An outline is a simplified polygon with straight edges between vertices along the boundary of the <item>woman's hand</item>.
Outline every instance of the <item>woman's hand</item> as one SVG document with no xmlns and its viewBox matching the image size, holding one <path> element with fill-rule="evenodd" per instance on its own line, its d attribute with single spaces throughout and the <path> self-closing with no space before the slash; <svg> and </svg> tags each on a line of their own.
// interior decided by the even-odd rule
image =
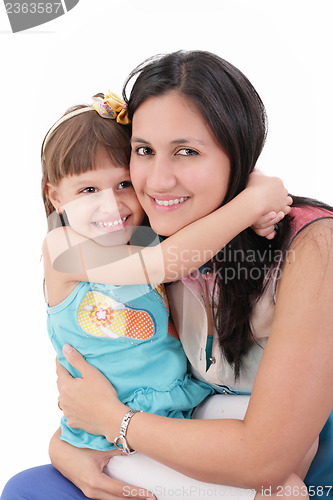
<svg viewBox="0 0 333 500">
<path fill-rule="evenodd" d="M 111 478 L 104 473 L 103 470 L 113 456 L 122 453 L 115 450 L 105 452 L 94 450 L 77 448 L 59 439 L 60 431 L 59 429 L 51 439 L 49 450 L 51 461 L 54 467 L 58 470 L 69 480 L 79 488 L 88 498 L 92 498 L 96 500 L 112 500 L 122 498 L 155 498 L 153 494 L 142 488 L 132 486 Z"/>
<path fill-rule="evenodd" d="M 82 429 L 89 433 L 106 436 L 114 436 L 114 438 L 118 435 L 122 418 L 128 412 L 128 407 L 122 404 L 119 400 L 115 390 L 106 377 L 98 370 L 87 362 L 80 353 L 67 344 L 63 348 L 63 352 L 68 362 L 81 373 L 82 378 L 73 378 L 65 368 L 57 361 L 57 370 L 58 378 L 57 382 L 59 393 L 59 405 L 67 419 L 68 424 L 72 427 Z"/>
</svg>

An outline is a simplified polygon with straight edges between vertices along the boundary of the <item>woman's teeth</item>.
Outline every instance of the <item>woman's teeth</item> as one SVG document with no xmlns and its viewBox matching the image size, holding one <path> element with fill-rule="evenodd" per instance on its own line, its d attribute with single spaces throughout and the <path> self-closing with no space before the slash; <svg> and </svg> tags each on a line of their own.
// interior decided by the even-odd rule
<svg viewBox="0 0 333 500">
<path fill-rule="evenodd" d="M 128 217 L 129 216 L 126 216 L 122 218 L 111 222 L 95 222 L 93 223 L 99 227 L 111 227 L 116 226 L 125 222 Z"/>
<path fill-rule="evenodd" d="M 188 197 L 175 198 L 177 199 L 169 200 L 161 200 L 155 199 L 155 201 L 158 205 L 163 206 L 170 206 L 182 203 L 188 199 L 190 197 L 186 196 Z"/>
</svg>

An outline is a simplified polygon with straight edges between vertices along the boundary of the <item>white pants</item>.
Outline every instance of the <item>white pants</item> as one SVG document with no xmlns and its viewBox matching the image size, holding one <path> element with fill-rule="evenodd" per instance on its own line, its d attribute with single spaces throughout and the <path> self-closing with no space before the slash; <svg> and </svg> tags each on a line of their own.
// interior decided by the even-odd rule
<svg viewBox="0 0 333 500">
<path fill-rule="evenodd" d="M 201 482 L 184 475 L 139 453 L 128 456 L 114 456 L 104 471 L 111 477 L 136 486 L 148 489 L 154 493 L 158 500 L 162 500 L 171 498 L 183 500 L 188 498 L 202 500 L 208 498 L 216 499 L 220 498 L 238 500 L 252 500 L 256 494 L 254 490 L 250 490 Z M 248 405 L 249 397 L 245 396 L 214 395 L 210 397 L 194 411 L 193 418 L 206 419 L 219 419 L 226 418 L 243 419 Z M 124 496 L 131 496 L 130 488 L 124 490 Z"/>
</svg>

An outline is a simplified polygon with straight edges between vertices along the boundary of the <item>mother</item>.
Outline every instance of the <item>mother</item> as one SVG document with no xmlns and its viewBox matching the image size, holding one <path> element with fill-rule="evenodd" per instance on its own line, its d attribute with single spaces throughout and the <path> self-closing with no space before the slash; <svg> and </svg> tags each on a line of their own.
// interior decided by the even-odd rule
<svg viewBox="0 0 333 500">
<path fill-rule="evenodd" d="M 322 429 L 319 450 L 306 479 L 313 496 L 333 496 L 333 452 L 332 448 L 333 366 L 333 314 L 329 304 L 333 302 L 332 209 L 316 201 L 294 197 L 295 208 L 279 225 L 277 237 L 271 241 L 261 238 L 248 229 L 236 238 L 213 259 L 206 274 L 195 273 L 169 288 L 174 319 L 194 375 L 212 384 L 218 392 L 232 394 L 237 405 L 237 394 L 252 394 L 244 420 L 226 419 L 180 421 L 143 413 L 135 415 L 128 428 L 127 438 L 132 448 L 187 475 L 204 481 L 260 490 L 264 487 L 278 488 L 296 468 Z M 214 55 L 204 52 L 179 52 L 147 62 L 130 76 L 138 74 L 128 104 L 133 126 L 131 176 L 139 198 L 155 231 L 167 236 L 233 198 L 244 187 L 262 149 L 266 133 L 265 111 L 259 96 L 245 77 L 233 66 Z M 73 350 L 66 357 L 84 376 L 80 381 L 71 378 L 59 367 L 59 384 L 61 405 L 72 424 L 91 432 L 106 435 L 112 441 L 119 432 L 120 421 L 128 409 L 119 402 L 110 384 Z M 50 447 L 52 463 L 75 484 L 93 498 L 112 499 L 124 493 L 123 486 L 101 473 L 110 456 L 89 450 L 77 450 L 54 436 Z M 223 149 L 231 159 L 228 185 L 215 184 L 214 170 L 205 170 L 205 160 L 209 162 L 211 152 L 205 143 L 203 131 L 214 139 L 215 147 Z M 171 200 L 184 198 L 181 204 L 163 206 L 155 200 Z M 75 490 L 65 498 L 84 498 Z M 226 396 L 217 396 L 222 408 Z M 44 473 L 40 469 L 35 477 L 41 479 Z"/>
</svg>

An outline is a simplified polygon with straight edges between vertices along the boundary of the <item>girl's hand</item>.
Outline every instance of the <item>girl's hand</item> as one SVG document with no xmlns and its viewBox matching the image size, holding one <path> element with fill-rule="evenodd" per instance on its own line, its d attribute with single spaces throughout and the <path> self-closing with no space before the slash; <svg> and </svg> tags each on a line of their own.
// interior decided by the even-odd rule
<svg viewBox="0 0 333 500">
<path fill-rule="evenodd" d="M 288 192 L 284 186 L 282 180 L 276 177 L 272 177 L 263 175 L 257 171 L 255 171 L 250 174 L 248 183 L 245 190 L 251 195 L 253 201 L 258 207 L 260 213 L 263 216 L 273 211 L 277 214 L 282 211 L 285 215 L 289 213 L 291 209 L 290 206 L 293 202 L 292 198 L 288 195 Z"/>
<path fill-rule="evenodd" d="M 274 238 L 276 234 L 276 224 L 284 218 L 285 215 L 282 211 L 277 214 L 274 212 L 270 212 L 270 213 L 260 217 L 257 220 L 251 227 L 256 233 L 258 235 L 262 237 L 266 237 L 266 239 L 270 240 Z"/>
<path fill-rule="evenodd" d="M 73 378 L 65 368 L 57 361 L 57 370 L 58 378 L 57 382 L 59 393 L 59 405 L 67 419 L 68 424 L 74 428 L 79 428 L 93 434 L 116 437 L 119 433 L 120 426 L 122 419 L 129 409 L 119 401 L 115 390 L 108 380 L 99 370 L 87 363 L 83 356 L 69 345 L 63 346 L 63 352 L 68 362 L 81 373 L 82 378 Z"/>
<path fill-rule="evenodd" d="M 50 458 L 54 467 L 59 470 L 62 474 L 82 491 L 88 498 L 92 498 L 96 500 L 112 500 L 122 498 L 155 498 L 153 494 L 144 489 L 131 486 L 120 481 L 111 478 L 104 473 L 103 470 L 113 456 L 121 453 L 115 450 L 105 452 L 89 449 L 85 449 L 77 448 L 59 439 L 60 431 L 59 429 L 51 439 L 49 450 Z M 132 496 L 128 496 L 130 491 Z"/>
</svg>

